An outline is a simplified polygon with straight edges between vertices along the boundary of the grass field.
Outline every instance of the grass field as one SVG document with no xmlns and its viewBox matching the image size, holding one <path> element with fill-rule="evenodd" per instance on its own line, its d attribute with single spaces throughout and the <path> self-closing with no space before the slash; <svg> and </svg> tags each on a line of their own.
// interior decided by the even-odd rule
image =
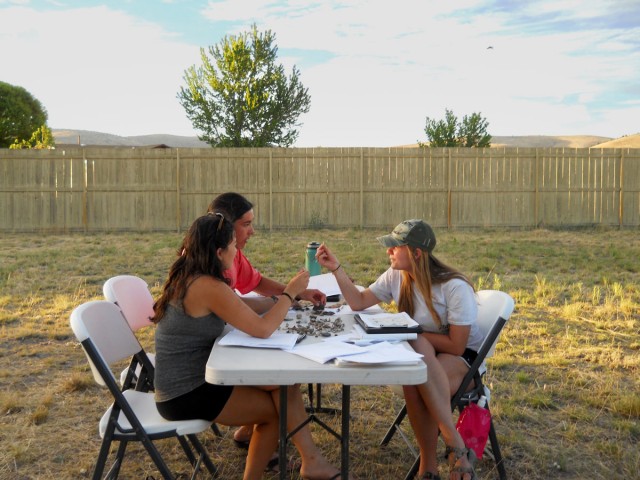
<svg viewBox="0 0 640 480">
<path fill-rule="evenodd" d="M 438 231 L 437 255 L 470 275 L 478 288 L 496 288 L 509 292 L 517 304 L 488 369 L 488 382 L 492 388 L 492 408 L 510 479 L 582 479 L 639 478 L 640 460 L 637 449 L 640 437 L 640 240 L 639 231 L 597 230 L 565 231 Z M 100 443 L 96 425 L 108 402 L 108 396 L 94 383 L 82 350 L 70 331 L 68 317 L 73 308 L 85 301 L 102 298 L 102 283 L 111 276 L 126 273 L 142 276 L 157 295 L 182 236 L 174 233 L 150 234 L 125 233 L 96 235 L 4 234 L 0 241 L 0 479 L 66 479 L 89 478 Z M 259 231 L 246 248 L 247 255 L 266 275 L 285 280 L 304 264 L 304 245 L 312 239 L 329 243 L 357 284 L 368 285 L 387 267 L 386 255 L 374 237 L 387 232 L 368 230 L 308 230 L 270 233 Z M 402 402 L 388 387 L 353 387 L 352 392 L 352 424 L 351 465 L 359 479 L 400 479 L 412 462 L 411 454 L 398 438 L 383 450 L 377 445 Z M 231 429 L 223 428 L 223 439 L 207 433 L 203 438 L 224 480 L 241 478 L 244 454 L 231 443 Z M 141 479 L 157 473 L 140 447 L 131 447 L 120 478 Z M 159 442 L 176 472 L 189 471 L 173 442 Z M 314 437 L 329 457 L 337 461 L 340 452 L 332 437 L 314 428 Z M 339 391 L 330 384 L 323 389 L 323 404 L 339 406 Z M 480 479 L 497 478 L 491 461 L 479 462 Z M 153 351 L 153 333 L 141 334 L 142 344 Z M 443 461 L 440 473 L 448 472 Z M 327 416 L 328 423 L 340 421 Z"/>
</svg>

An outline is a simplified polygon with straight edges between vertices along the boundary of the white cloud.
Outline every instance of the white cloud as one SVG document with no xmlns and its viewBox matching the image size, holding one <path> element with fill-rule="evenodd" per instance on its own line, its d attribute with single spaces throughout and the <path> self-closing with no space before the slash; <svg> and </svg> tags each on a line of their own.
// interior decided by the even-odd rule
<svg viewBox="0 0 640 480">
<path fill-rule="evenodd" d="M 301 67 L 301 79 L 312 95 L 311 111 L 303 117 L 298 146 L 364 145 L 379 146 L 412 143 L 423 136 L 425 117 L 442 118 L 447 107 L 460 117 L 479 110 L 488 120 L 493 135 L 538 134 L 588 134 L 619 136 L 634 128 L 630 121 L 637 110 L 622 93 L 635 85 L 640 59 L 637 44 L 640 27 L 617 29 L 604 23 L 614 12 L 630 11 L 633 1 L 592 2 L 587 6 L 576 0 L 525 2 L 515 8 L 512 4 L 477 0 L 445 2 L 366 0 L 294 0 L 280 1 L 244 0 L 240 9 L 236 0 L 210 1 L 199 12 L 215 26 L 211 31 L 219 37 L 244 31 L 255 21 L 260 30 L 271 29 L 275 34 L 281 60 L 289 70 L 294 63 Z M 168 20 L 166 28 L 105 7 L 40 12 L 20 7 L 2 8 L 3 27 L 0 31 L 0 49 L 3 53 L 2 80 L 25 87 L 46 105 L 53 128 L 78 128 L 124 134 L 163 133 L 194 134 L 176 98 L 184 70 L 199 60 L 199 45 L 189 45 L 170 29 L 178 27 Z M 234 30 L 220 31 L 220 26 L 232 25 Z"/>
<path fill-rule="evenodd" d="M 22 8 L 12 8 L 3 10 L 3 28 L 0 34 L 0 49 L 3 53 L 3 81 L 24 87 L 43 103 L 49 114 L 49 124 L 55 128 L 72 128 L 102 131 L 116 134 L 131 135 L 152 133 L 195 134 L 176 98 L 184 70 L 198 61 L 199 48 L 180 43 L 158 27 L 104 7 L 43 12 Z M 6 68 L 17 64 L 20 68 Z"/>
</svg>

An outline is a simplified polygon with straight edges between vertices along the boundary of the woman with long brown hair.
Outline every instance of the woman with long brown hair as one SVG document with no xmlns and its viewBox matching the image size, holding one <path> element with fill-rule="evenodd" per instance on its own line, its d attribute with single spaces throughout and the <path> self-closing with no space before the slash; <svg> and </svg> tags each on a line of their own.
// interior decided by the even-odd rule
<svg viewBox="0 0 640 480">
<path fill-rule="evenodd" d="M 236 253 L 236 243 L 233 224 L 220 213 L 212 213 L 197 219 L 191 226 L 178 251 L 178 257 L 171 267 L 161 295 L 154 306 L 156 329 L 156 367 L 154 381 L 158 411 L 168 420 L 189 419 L 205 419 L 224 425 L 255 425 L 248 451 L 244 474 L 244 479 L 259 479 L 278 444 L 279 387 L 263 387 L 216 385 L 205 383 L 206 364 L 216 338 L 221 334 L 226 323 L 255 337 L 267 338 L 275 331 L 284 319 L 295 297 L 307 288 L 310 273 L 302 270 L 288 282 L 279 297 L 274 297 L 272 307 L 260 317 L 231 289 L 223 272 L 231 267 Z M 309 429 L 304 427 L 291 437 L 302 458 L 301 474 L 303 478 L 318 479 L 336 478 L 337 468 L 327 461 L 313 442 Z M 287 391 L 288 410 L 287 423 L 290 430 L 299 425 L 307 418 L 299 386 L 291 386 Z"/>
</svg>

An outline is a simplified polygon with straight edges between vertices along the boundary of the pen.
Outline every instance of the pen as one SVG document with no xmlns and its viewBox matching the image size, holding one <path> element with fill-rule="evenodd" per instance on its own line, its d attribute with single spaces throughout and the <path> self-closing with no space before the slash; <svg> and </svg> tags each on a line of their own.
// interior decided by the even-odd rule
<svg viewBox="0 0 640 480">
<path fill-rule="evenodd" d="M 366 346 L 379 343 L 385 342 L 387 340 L 355 340 L 351 341 L 347 341 L 346 343 L 355 344 L 353 345 L 360 346 Z"/>
</svg>

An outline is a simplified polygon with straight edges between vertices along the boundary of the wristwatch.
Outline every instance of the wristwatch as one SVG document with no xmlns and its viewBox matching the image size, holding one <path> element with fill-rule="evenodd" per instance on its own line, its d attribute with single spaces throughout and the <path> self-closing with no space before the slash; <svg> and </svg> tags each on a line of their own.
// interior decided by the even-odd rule
<svg viewBox="0 0 640 480">
<path fill-rule="evenodd" d="M 278 302 L 279 298 L 275 295 L 272 295 L 269 297 L 273 300 L 274 304 Z"/>
</svg>

